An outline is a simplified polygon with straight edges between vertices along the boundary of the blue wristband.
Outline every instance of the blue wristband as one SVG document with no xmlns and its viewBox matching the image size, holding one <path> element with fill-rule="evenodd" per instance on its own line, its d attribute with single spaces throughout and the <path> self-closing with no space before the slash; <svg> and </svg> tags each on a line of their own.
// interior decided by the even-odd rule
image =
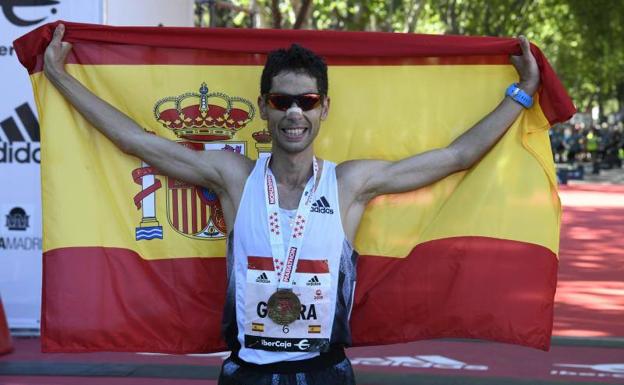
<svg viewBox="0 0 624 385">
<path fill-rule="evenodd" d="M 533 104 L 533 98 L 520 88 L 519 87 L 518 83 L 513 83 L 506 89 L 505 95 L 511 97 L 515 101 L 522 105 L 525 108 L 530 108 Z"/>
</svg>

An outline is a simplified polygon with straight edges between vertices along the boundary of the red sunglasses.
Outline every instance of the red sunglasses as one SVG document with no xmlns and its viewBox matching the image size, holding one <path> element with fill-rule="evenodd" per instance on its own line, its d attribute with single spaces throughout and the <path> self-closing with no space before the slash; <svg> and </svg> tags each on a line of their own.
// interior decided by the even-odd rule
<svg viewBox="0 0 624 385">
<path fill-rule="evenodd" d="M 322 97 L 319 93 L 309 93 L 297 95 L 292 95 L 276 93 L 269 93 L 267 96 L 267 101 L 270 107 L 282 111 L 286 111 L 292 106 L 293 102 L 304 111 L 308 111 L 313 109 L 320 105 Z"/>
</svg>

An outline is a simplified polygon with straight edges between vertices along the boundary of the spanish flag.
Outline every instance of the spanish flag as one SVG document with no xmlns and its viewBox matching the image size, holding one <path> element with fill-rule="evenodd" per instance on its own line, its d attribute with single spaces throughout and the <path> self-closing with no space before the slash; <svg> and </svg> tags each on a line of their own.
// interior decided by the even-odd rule
<svg viewBox="0 0 624 385">
<path fill-rule="evenodd" d="M 95 94 L 131 117 L 146 130 L 199 151 L 214 150 L 237 151 L 253 159 L 270 150 L 270 137 L 256 110 L 260 74 L 267 52 L 296 42 L 324 56 L 328 61 L 332 110 L 314 145 L 318 156 L 336 162 L 360 158 L 400 159 L 448 144 L 498 105 L 507 86 L 519 79 L 507 56 L 521 53 L 516 39 L 500 38 L 322 31 L 117 27 L 66 23 L 65 40 L 74 44 L 66 69 Z M 47 80 L 42 71 L 43 54 L 56 24 L 45 25 L 14 42 L 20 61 L 30 73 L 42 127 L 42 177 L 44 230 L 42 342 L 46 352 L 113 351 L 204 352 L 224 349 L 220 326 L 225 290 L 225 224 L 215 192 L 164 176 L 135 157 L 125 155 L 79 115 Z M 575 112 L 572 103 L 543 54 L 532 46 L 541 71 L 542 84 L 533 107 L 523 112 L 504 137 L 475 167 L 413 192 L 382 196 L 369 203 L 354 244 L 360 255 L 354 305 L 351 320 L 354 345 L 384 344 L 443 337 L 479 338 L 548 349 L 552 329 L 553 303 L 557 277 L 560 206 L 548 135 L 550 124 L 566 120 Z"/>
</svg>

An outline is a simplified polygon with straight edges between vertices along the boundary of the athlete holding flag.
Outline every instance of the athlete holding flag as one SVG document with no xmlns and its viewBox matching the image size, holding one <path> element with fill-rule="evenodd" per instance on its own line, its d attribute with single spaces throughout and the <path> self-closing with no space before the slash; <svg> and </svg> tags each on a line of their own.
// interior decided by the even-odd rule
<svg viewBox="0 0 624 385">
<path fill-rule="evenodd" d="M 354 384 L 353 372 L 343 349 L 351 343 L 349 317 L 353 299 L 357 254 L 351 246 L 367 203 L 376 196 L 414 190 L 471 167 L 502 137 L 524 108 L 530 107 L 540 82 L 539 70 L 526 37 L 518 39 L 523 55 L 510 57 L 521 81 L 508 87 L 499 106 L 446 147 L 429 151 L 395 162 L 380 160 L 353 160 L 338 164 L 315 157 L 313 143 L 330 109 L 326 63 L 318 55 L 297 45 L 271 52 L 263 70 L 258 104 L 261 117 L 267 121 L 272 138 L 272 153 L 255 161 L 237 153 L 226 151 L 193 151 L 172 141 L 150 134 L 128 117 L 92 93 L 64 70 L 65 61 L 72 45 L 63 41 L 64 27 L 61 23 L 45 53 L 44 73 L 64 97 L 95 127 L 126 153 L 138 157 L 165 175 L 214 190 L 220 199 L 228 231 L 228 284 L 222 331 L 233 354 L 223 364 L 219 384 Z"/>
</svg>

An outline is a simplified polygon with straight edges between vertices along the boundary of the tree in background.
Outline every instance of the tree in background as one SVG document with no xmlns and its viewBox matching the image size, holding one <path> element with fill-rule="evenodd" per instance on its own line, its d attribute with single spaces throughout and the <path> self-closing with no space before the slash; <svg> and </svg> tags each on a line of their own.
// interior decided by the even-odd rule
<svg viewBox="0 0 624 385">
<path fill-rule="evenodd" d="M 616 0 L 354 0 L 196 0 L 198 10 L 196 24 L 223 27 L 292 28 L 419 33 L 501 36 L 516 36 L 524 34 L 544 51 L 581 111 L 588 111 L 594 106 L 599 106 L 601 118 L 607 113 L 624 110 L 624 1 Z M 209 21 L 211 3 L 214 17 Z"/>
</svg>

